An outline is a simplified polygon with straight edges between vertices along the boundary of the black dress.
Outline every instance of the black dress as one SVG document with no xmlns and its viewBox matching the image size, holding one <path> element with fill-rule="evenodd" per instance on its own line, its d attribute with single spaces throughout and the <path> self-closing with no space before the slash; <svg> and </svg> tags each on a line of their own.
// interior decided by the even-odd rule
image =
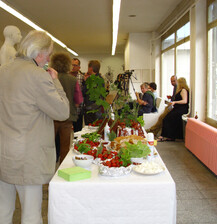
<svg viewBox="0 0 217 224">
<path fill-rule="evenodd" d="M 189 103 L 189 93 L 187 90 L 187 103 L 185 104 L 175 104 L 173 110 L 169 112 L 165 118 L 163 119 L 162 136 L 165 137 L 173 139 L 183 139 L 183 130 L 182 115 L 188 113 Z M 175 95 L 175 97 L 174 101 L 178 101 L 182 100 L 181 91 Z"/>
</svg>

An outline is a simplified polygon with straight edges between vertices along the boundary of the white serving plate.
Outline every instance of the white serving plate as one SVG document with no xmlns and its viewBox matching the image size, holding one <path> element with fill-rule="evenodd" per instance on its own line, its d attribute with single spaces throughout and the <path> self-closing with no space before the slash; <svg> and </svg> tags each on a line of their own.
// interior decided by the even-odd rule
<svg viewBox="0 0 217 224">
<path fill-rule="evenodd" d="M 147 161 L 145 162 L 140 165 L 134 166 L 133 169 L 134 172 L 145 175 L 155 175 L 160 173 L 164 171 L 165 169 L 165 167 L 163 165 L 156 162 L 151 162 L 153 161 L 149 162 Z"/>
<path fill-rule="evenodd" d="M 97 131 L 99 127 L 100 126 L 88 126 L 88 129 L 93 131 Z"/>
</svg>

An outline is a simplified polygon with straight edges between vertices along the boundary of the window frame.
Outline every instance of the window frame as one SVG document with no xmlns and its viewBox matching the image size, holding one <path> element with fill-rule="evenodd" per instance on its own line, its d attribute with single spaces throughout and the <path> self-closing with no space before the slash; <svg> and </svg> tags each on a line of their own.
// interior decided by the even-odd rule
<svg viewBox="0 0 217 224">
<path fill-rule="evenodd" d="M 174 49 L 174 75 L 178 74 L 177 73 L 177 62 L 176 64 L 177 58 L 177 47 L 189 41 L 190 41 L 190 37 L 191 33 L 189 35 L 178 41 L 177 40 L 177 32 L 180 28 L 184 26 L 188 23 L 190 23 L 190 14 L 188 11 L 180 20 L 163 35 L 162 34 L 161 41 L 161 77 L 160 83 L 161 81 L 161 87 L 163 82 L 163 77 L 162 70 L 163 64 L 162 66 L 163 59 L 162 57 L 164 53 L 172 49 Z M 162 49 L 162 44 L 164 40 L 168 37 L 174 33 L 175 35 L 175 43 L 172 45 L 164 49 Z M 161 90 L 161 95 L 163 94 L 162 91 L 162 87 Z M 190 82 L 189 85 L 190 87 Z"/>
<path fill-rule="evenodd" d="M 207 26 L 207 89 L 206 107 L 206 121 L 208 124 L 217 128 L 217 120 L 214 119 L 210 117 L 208 117 L 209 113 L 208 111 L 209 101 L 209 95 L 208 91 L 209 87 L 209 46 L 209 31 L 214 28 L 216 27 L 217 29 L 217 19 L 209 23 L 208 21 L 209 11 L 209 6 L 216 0 L 207 0 L 207 14 L 206 18 Z"/>
</svg>

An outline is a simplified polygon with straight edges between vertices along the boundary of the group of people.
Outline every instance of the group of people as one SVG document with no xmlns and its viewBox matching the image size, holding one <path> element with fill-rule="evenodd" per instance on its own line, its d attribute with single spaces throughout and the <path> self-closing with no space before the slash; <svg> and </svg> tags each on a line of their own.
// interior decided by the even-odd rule
<svg viewBox="0 0 217 224">
<path fill-rule="evenodd" d="M 170 101 L 164 111 L 160 116 L 157 121 L 155 125 L 154 125 L 149 129 L 146 130 L 146 132 L 150 132 L 154 133 L 155 137 L 161 130 L 161 134 L 158 138 L 158 141 L 162 142 L 163 141 L 173 141 L 176 139 L 183 139 L 183 133 L 182 116 L 183 114 L 187 114 L 189 110 L 189 88 L 187 84 L 186 79 L 182 77 L 178 79 L 174 74 L 171 78 L 171 84 L 173 87 L 173 95 L 171 96 L 169 95 L 167 96 Z"/>
<path fill-rule="evenodd" d="M 140 106 L 139 108 L 138 115 L 138 116 L 142 116 L 145 113 L 157 112 L 156 105 L 157 92 L 156 91 L 157 87 L 156 83 L 152 82 L 153 83 L 148 83 L 146 82 L 140 85 L 142 94 L 141 94 L 137 92 L 135 93 L 136 95 L 137 101 Z"/>
<path fill-rule="evenodd" d="M 83 119 L 86 126 L 87 125 L 102 117 L 102 113 L 99 106 L 94 102 L 90 98 L 88 92 L 88 88 L 86 84 L 86 80 L 92 75 L 98 76 L 103 79 L 99 73 L 100 67 L 100 62 L 97 60 L 93 60 L 89 61 L 88 66 L 88 70 L 86 74 L 81 73 L 80 68 L 80 60 L 77 58 L 70 59 L 72 58 L 66 53 L 55 53 L 51 58 L 50 66 L 55 69 L 58 73 L 59 80 L 62 85 L 67 97 L 69 101 L 70 109 L 70 114 L 68 119 L 64 121 L 54 121 L 56 141 L 57 157 L 61 163 L 67 154 L 69 150 L 70 146 L 71 138 L 74 132 L 80 131 L 83 127 Z M 95 112 L 89 112 L 94 110 L 98 110 Z"/>
</svg>

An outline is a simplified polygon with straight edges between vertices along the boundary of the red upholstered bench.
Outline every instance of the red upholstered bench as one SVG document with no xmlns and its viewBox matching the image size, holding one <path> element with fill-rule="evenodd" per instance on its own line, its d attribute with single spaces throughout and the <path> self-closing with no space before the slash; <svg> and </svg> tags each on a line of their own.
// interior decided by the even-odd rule
<svg viewBox="0 0 217 224">
<path fill-rule="evenodd" d="M 189 118 L 187 122 L 186 128 L 185 143 L 186 148 L 187 148 L 212 171 L 217 175 L 217 129 L 199 120 L 197 120 L 193 118 Z"/>
</svg>

